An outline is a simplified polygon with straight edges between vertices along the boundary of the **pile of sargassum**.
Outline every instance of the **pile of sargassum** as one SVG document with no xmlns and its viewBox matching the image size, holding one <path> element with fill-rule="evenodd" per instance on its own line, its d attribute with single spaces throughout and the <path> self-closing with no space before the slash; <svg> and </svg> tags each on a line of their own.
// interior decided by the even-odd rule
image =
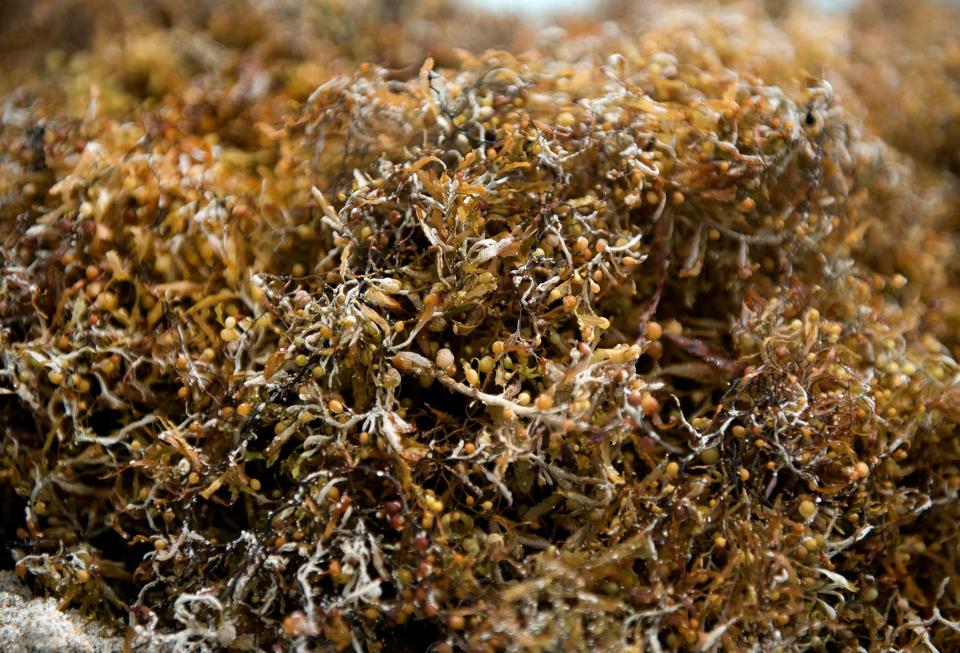
<svg viewBox="0 0 960 653">
<path fill-rule="evenodd" d="M 960 646 L 960 476 L 956 179 L 960 110 L 960 18 L 941 7 L 868 5 L 846 18 L 787 12 L 776 24 L 759 9 L 609 8 L 617 23 L 576 22 L 544 33 L 433 3 L 185 3 L 157 0 L 125 7 L 72 4 L 83 32 L 25 39 L 6 65 L 0 108 L 0 480 L 8 561 L 34 590 L 116 625 L 134 650 L 466 651 L 953 650 Z M 49 21 L 71 4 L 19 5 L 20 26 Z"/>
</svg>

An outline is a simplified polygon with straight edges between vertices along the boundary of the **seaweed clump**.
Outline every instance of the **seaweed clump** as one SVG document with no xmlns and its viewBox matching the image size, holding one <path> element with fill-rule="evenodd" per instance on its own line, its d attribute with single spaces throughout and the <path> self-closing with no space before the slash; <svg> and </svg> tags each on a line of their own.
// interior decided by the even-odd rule
<svg viewBox="0 0 960 653">
<path fill-rule="evenodd" d="M 182 44 L 174 28 L 156 28 L 153 38 L 174 50 L 162 67 L 134 57 L 115 68 L 116 44 L 75 55 L 65 77 L 102 80 L 116 97 L 78 91 L 61 104 L 54 89 L 27 85 L 4 96 L 0 153 L 3 481 L 24 504 L 12 547 L 18 573 L 67 604 L 122 622 L 134 650 L 398 650 L 438 651 L 952 649 L 960 645 L 960 584 L 957 580 L 960 391 L 951 350 L 924 326 L 929 309 L 883 261 L 887 250 L 860 255 L 865 229 L 906 219 L 883 195 L 911 183 L 913 173 L 843 109 L 830 84 L 797 71 L 770 84 L 749 67 L 732 65 L 719 45 L 729 24 L 676 21 L 633 35 L 607 28 L 525 53 L 457 51 L 442 68 L 429 59 L 407 74 L 369 63 L 308 69 L 320 84 L 310 92 L 282 75 L 303 52 L 249 49 L 265 35 L 214 48 L 209 26 Z M 288 17 L 280 10 L 259 29 L 282 31 Z"/>
</svg>

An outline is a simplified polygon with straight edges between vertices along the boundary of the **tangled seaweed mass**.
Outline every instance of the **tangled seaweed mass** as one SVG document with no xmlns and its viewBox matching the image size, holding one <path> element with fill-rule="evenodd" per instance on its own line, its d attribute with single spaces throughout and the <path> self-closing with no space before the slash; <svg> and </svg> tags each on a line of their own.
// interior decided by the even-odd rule
<svg viewBox="0 0 960 653">
<path fill-rule="evenodd" d="M 543 33 L 438 3 L 153 2 L 24 3 L 8 39 L 35 40 L 0 71 L 0 413 L 5 556 L 34 591 L 116 626 L 132 651 L 947 651 L 960 649 L 960 477 L 956 165 L 960 124 L 960 31 L 941 28 L 932 42 L 903 34 L 960 22 L 953 10 L 919 3 L 895 27 L 878 20 L 876 4 L 842 17 L 766 16 L 758 7 L 668 8 L 649 3 L 612 23 L 577 22 Z M 878 60 L 803 33 L 813 20 L 843 22 L 854 43 L 897 42 Z M 883 80 L 896 69 L 938 110 L 936 121 Z M 23 27 L 35 19 L 60 24 L 75 21 L 52 45 Z M 832 82 L 807 73 L 834 62 Z"/>
</svg>

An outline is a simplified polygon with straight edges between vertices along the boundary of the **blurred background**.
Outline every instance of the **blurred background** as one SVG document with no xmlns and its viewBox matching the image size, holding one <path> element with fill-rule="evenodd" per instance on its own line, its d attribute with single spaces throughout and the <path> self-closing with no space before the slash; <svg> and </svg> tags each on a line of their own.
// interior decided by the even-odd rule
<svg viewBox="0 0 960 653">
<path fill-rule="evenodd" d="M 0 93 L 22 88 L 50 94 L 56 85 L 47 83 L 42 92 L 35 82 L 63 80 L 66 96 L 77 97 L 95 81 L 106 106 L 131 106 L 129 101 L 175 93 L 189 79 L 225 87 L 257 78 L 261 93 L 282 88 L 294 99 L 304 100 L 311 90 L 334 74 L 351 71 L 362 61 L 385 66 L 396 79 L 414 75 L 426 57 L 433 57 L 438 67 L 458 65 L 466 56 L 500 48 L 516 54 L 541 48 L 561 49 L 585 36 L 603 40 L 605 50 L 618 47 L 610 37 L 628 41 L 648 30 L 684 23 L 696 33 L 713 23 L 743 36 L 725 44 L 725 64 L 750 67 L 777 83 L 777 71 L 795 63 L 858 97 L 849 107 L 863 110 L 889 141 L 925 158 L 942 160 L 955 170 L 960 159 L 956 145 L 960 69 L 960 2 L 956 0 L 716 0 L 705 1 L 625 0 L 135 0 L 0 0 Z"/>
<path fill-rule="evenodd" d="M 255 107 L 257 98 L 280 95 L 301 103 L 316 87 L 338 73 L 352 74 L 362 62 L 385 66 L 393 79 L 409 79 L 430 56 L 438 68 L 458 66 L 467 57 L 492 49 L 570 57 L 573 43 L 578 57 L 621 50 L 648 30 L 685 24 L 693 34 L 730 33 L 721 51 L 725 65 L 752 70 L 771 83 L 787 84 L 799 69 L 830 80 L 850 111 L 859 112 L 866 124 L 919 162 L 957 173 L 960 169 L 960 3 L 956 0 L 554 0 L 103 0 L 3 0 L 0 15 L 0 93 L 32 93 L 53 103 L 75 101 L 82 112 L 91 92 L 97 93 L 99 111 L 130 109 L 144 100 L 168 98 L 190 87 L 221 92 Z"/>
<path fill-rule="evenodd" d="M 721 49 L 725 65 L 750 68 L 773 83 L 786 83 L 781 71 L 799 69 L 827 78 L 857 112 L 888 141 L 920 159 L 957 171 L 960 165 L 960 0 L 713 0 L 707 1 L 627 0 L 0 0 L 0 93 L 29 92 L 67 103 L 97 92 L 100 110 L 129 107 L 146 98 L 160 99 L 195 84 L 248 98 L 281 91 L 294 101 L 302 101 L 322 82 L 367 62 L 385 66 L 397 80 L 414 76 L 427 56 L 439 67 L 459 65 L 467 56 L 501 48 L 516 54 L 548 49 L 561 59 L 569 45 L 610 53 L 651 30 L 679 26 L 697 35 L 732 31 Z"/>
<path fill-rule="evenodd" d="M 511 0 L 470 0 L 472 5 L 492 11 L 547 15 L 564 12 L 583 12 L 597 9 L 601 4 L 603 0 L 530 0 L 526 2 L 518 2 Z M 856 4 L 856 0 L 811 0 L 812 4 L 817 7 L 832 10 L 848 10 Z"/>
</svg>

